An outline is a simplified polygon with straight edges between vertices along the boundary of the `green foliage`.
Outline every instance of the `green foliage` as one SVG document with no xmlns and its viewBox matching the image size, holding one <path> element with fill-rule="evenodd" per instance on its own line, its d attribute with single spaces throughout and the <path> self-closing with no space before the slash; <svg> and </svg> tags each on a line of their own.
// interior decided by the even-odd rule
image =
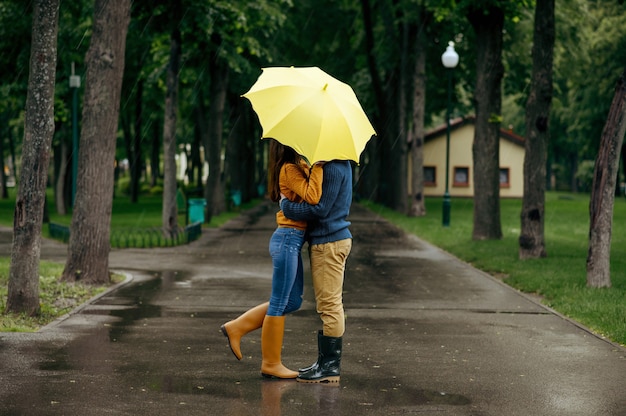
<svg viewBox="0 0 626 416">
<path fill-rule="evenodd" d="M 518 260 L 518 241 L 520 225 L 521 200 L 501 200 L 501 210 L 503 239 L 495 241 L 472 241 L 473 203 L 471 199 L 452 199 L 451 226 L 444 229 L 441 224 L 441 198 L 426 199 L 428 216 L 412 218 L 371 203 L 365 204 L 372 210 L 409 232 L 447 251 L 478 268 L 502 279 L 506 283 L 522 291 L 540 296 L 545 304 L 616 342 L 626 345 L 626 302 L 626 257 L 622 255 L 626 250 L 626 199 L 615 200 L 611 255 L 611 271 L 612 289 L 594 289 L 586 287 L 586 258 L 588 246 L 589 218 L 588 208 L 589 196 L 585 194 L 569 194 L 548 192 L 546 198 L 545 235 L 548 258 L 532 260 Z"/>
<path fill-rule="evenodd" d="M 160 183 L 154 186 L 152 186 L 145 182 L 141 182 L 139 195 L 146 195 L 157 196 L 162 195 L 163 189 L 162 184 Z M 117 194 L 125 196 L 130 196 L 130 187 L 131 179 L 129 175 L 121 176 L 117 181 Z"/>
<path fill-rule="evenodd" d="M 239 0 L 184 1 L 182 21 L 173 24 L 168 2 L 133 2 L 127 47 L 121 116 L 133 130 L 138 87 L 142 82 L 142 117 L 141 136 L 144 159 L 163 123 L 164 75 L 168 63 L 170 33 L 174 25 L 180 29 L 183 41 L 177 137 L 180 144 L 192 143 L 197 125 L 193 109 L 206 95 L 211 82 L 207 74 L 208 62 L 216 57 L 227 62 L 231 73 L 226 114 L 234 115 L 224 121 L 226 138 L 239 114 L 233 103 L 266 65 L 317 65 L 353 86 L 369 115 L 375 106 L 368 66 L 368 54 L 375 55 L 383 79 L 391 79 L 400 57 L 401 27 L 416 27 L 417 11 L 423 6 L 434 15 L 425 28 L 428 38 L 426 119 L 427 127 L 442 121 L 446 103 L 446 83 L 442 81 L 440 58 L 447 40 L 454 40 L 461 59 L 454 73 L 453 115 L 465 115 L 472 111 L 472 98 L 475 76 L 475 44 L 465 14 L 468 8 L 503 7 L 506 11 L 503 57 L 505 68 L 502 126 L 512 126 L 517 133 L 524 135 L 524 110 L 531 70 L 533 1 L 463 0 L 402 0 L 391 2 L 371 1 L 375 38 L 374 51 L 365 49 L 361 2 L 354 0 L 251 1 Z M 563 171 L 560 183 L 569 184 L 577 160 L 593 160 L 617 78 L 626 60 L 626 11 L 622 4 L 607 0 L 567 0 L 556 3 L 557 41 L 555 46 L 553 115 L 550 121 L 551 139 L 549 144 L 551 161 Z M 15 0 L 0 3 L 0 67 L 3 75 L 0 90 L 0 139 L 13 138 L 19 167 L 21 148 L 24 103 L 28 76 L 32 3 Z M 60 7 L 58 61 L 55 107 L 56 131 L 54 145 L 70 138 L 71 91 L 68 82 L 72 61 L 76 63 L 76 73 L 84 78 L 84 56 L 90 41 L 93 1 L 77 0 Z M 120 139 L 118 157 L 128 157 Z M 382 131 L 389 127 L 375 126 Z"/>
<path fill-rule="evenodd" d="M 597 149 L 618 78 L 623 70 L 626 62 L 626 33 L 616 28 L 626 26 L 626 7 L 613 1 L 601 0 L 591 3 L 583 0 L 559 1 L 556 8 L 557 30 L 555 49 L 554 76 L 555 87 L 551 125 L 550 152 L 554 160 L 569 171 L 576 171 L 576 166 L 567 166 L 570 160 L 595 160 Z"/>
<path fill-rule="evenodd" d="M 151 187 L 148 186 L 145 188 L 142 187 L 142 191 L 146 190 L 149 195 L 154 195 L 159 196 L 163 194 L 163 187 L 160 185 L 156 185 Z"/>
<path fill-rule="evenodd" d="M 489 123 L 501 124 L 503 120 L 502 116 L 498 114 L 490 114 L 490 116 L 488 120 Z"/>
<path fill-rule="evenodd" d="M 578 167 L 576 173 L 576 178 L 578 185 L 578 190 L 585 192 L 590 192 L 592 188 L 595 162 L 592 160 L 585 160 L 578 164 Z"/>
<path fill-rule="evenodd" d="M 189 49 L 188 57 L 193 64 L 202 67 L 202 62 L 207 60 L 207 52 L 212 58 L 218 57 L 227 61 L 231 69 L 238 73 L 247 72 L 250 68 L 250 61 L 261 60 L 269 62 L 273 57 L 271 40 L 277 31 L 284 23 L 286 18 L 285 14 L 293 4 L 291 0 L 282 0 L 276 1 L 264 0 L 252 2 L 241 0 L 192 1 L 186 10 L 181 28 L 184 43 L 197 46 Z"/>
<path fill-rule="evenodd" d="M 481 10 L 486 16 L 492 8 L 497 8 L 502 9 L 507 17 L 512 20 L 517 21 L 519 20 L 520 13 L 524 10 L 534 6 L 534 0 L 517 0 L 513 1 L 507 0 L 461 0 L 456 2 L 456 6 L 461 13 L 467 13 L 467 10 L 471 9 L 476 10 Z"/>
<path fill-rule="evenodd" d="M 130 184 L 131 180 L 130 176 L 122 176 L 124 177 L 120 177 L 117 181 L 117 192 L 123 195 L 128 196 L 130 195 Z"/>
</svg>

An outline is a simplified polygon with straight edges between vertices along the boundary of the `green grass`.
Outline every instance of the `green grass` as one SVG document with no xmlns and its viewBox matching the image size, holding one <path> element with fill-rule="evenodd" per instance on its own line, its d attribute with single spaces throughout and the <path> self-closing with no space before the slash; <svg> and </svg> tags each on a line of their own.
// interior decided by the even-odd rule
<svg viewBox="0 0 626 416">
<path fill-rule="evenodd" d="M 116 197 L 113 201 L 111 224 L 111 229 L 123 229 L 161 227 L 162 223 L 162 195 L 145 195 L 140 197 L 138 203 L 131 203 L 129 197 Z M 228 211 L 212 218 L 210 224 L 203 224 L 203 227 L 215 228 L 220 226 L 229 220 L 239 215 L 240 210 L 249 208 L 259 203 L 258 199 L 242 204 L 239 210 Z M 50 218 L 51 222 L 69 226 L 71 223 L 71 215 L 60 216 L 55 212 L 50 212 Z M 184 226 L 184 214 L 179 215 L 179 225 Z M 49 197 L 49 203 L 53 199 Z"/>
<path fill-rule="evenodd" d="M 471 237 L 473 224 L 473 201 L 469 199 L 452 199 L 451 227 L 442 227 L 442 200 L 438 198 L 428 198 L 426 203 L 427 215 L 419 218 L 411 218 L 375 204 L 364 202 L 367 207 L 401 228 L 447 251 L 470 264 L 499 278 L 511 286 L 524 292 L 539 295 L 546 305 L 588 327 L 597 333 L 615 342 L 626 345 L 626 242 L 626 199 L 620 198 L 615 200 L 611 255 L 611 288 L 595 289 L 586 287 L 586 259 L 588 247 L 589 217 L 589 194 L 569 194 L 548 192 L 546 196 L 545 240 L 548 257 L 543 259 L 518 260 L 518 240 L 520 229 L 521 200 L 503 199 L 501 203 L 501 219 L 503 239 L 496 241 L 473 241 Z"/>
<path fill-rule="evenodd" d="M 12 314 L 4 314 L 8 289 L 8 279 L 10 264 L 10 257 L 0 257 L 0 332 L 32 332 L 37 330 L 107 289 L 107 286 L 92 286 L 79 283 L 71 283 L 59 282 L 58 279 L 62 273 L 64 265 L 52 262 L 40 261 L 40 273 L 39 290 L 41 310 L 40 316 L 34 317 Z M 111 229 L 161 227 L 161 196 L 150 195 L 140 197 L 138 204 L 132 204 L 127 197 L 118 197 L 114 199 L 111 223 Z M 15 202 L 15 190 L 11 189 L 9 199 L 0 200 L 0 225 L 12 227 Z M 203 227 L 218 227 L 240 214 L 240 210 L 248 209 L 258 204 L 260 200 L 253 200 L 242 205 L 239 209 L 226 212 L 212 218 L 210 224 L 203 224 Z M 71 215 L 62 216 L 57 214 L 52 203 L 53 199 L 50 194 L 48 198 L 50 213 L 50 220 L 56 223 L 69 226 L 71 222 Z M 123 280 L 122 276 L 114 275 L 112 284 Z M 48 228 L 43 226 L 42 234 L 48 237 Z M 180 215 L 180 224 L 184 225 L 184 217 Z"/>
<path fill-rule="evenodd" d="M 162 195 L 141 195 L 138 203 L 131 203 L 129 197 L 118 196 L 113 201 L 111 224 L 111 230 L 127 230 L 135 228 L 157 228 L 162 226 Z M 253 207 L 259 203 L 260 199 L 254 199 L 243 204 L 237 209 L 224 212 L 212 218 L 210 224 L 203 224 L 203 227 L 216 228 L 239 215 L 240 211 Z M 0 225 L 12 227 L 12 222 L 15 204 L 15 189 L 11 187 L 8 199 L 0 199 Z M 67 226 L 71 226 L 71 213 L 64 215 L 59 215 L 55 210 L 51 191 L 49 189 L 48 200 L 49 213 L 51 222 Z M 179 214 L 179 224 L 184 227 L 185 215 Z M 49 237 L 47 227 L 43 227 L 42 233 L 45 237 Z"/>
<path fill-rule="evenodd" d="M 0 332 L 33 332 L 84 303 L 98 294 L 106 290 L 108 286 L 92 286 L 76 283 L 59 282 L 58 278 L 63 270 L 63 264 L 43 261 L 40 264 L 40 298 L 41 314 L 36 317 L 30 317 L 23 314 L 6 314 L 0 315 Z M 10 263 L 10 259 L 2 257 L 0 261 L 0 310 L 5 311 L 8 288 L 8 279 Z M 120 282 L 124 276 L 113 275 L 113 283 Z"/>
</svg>

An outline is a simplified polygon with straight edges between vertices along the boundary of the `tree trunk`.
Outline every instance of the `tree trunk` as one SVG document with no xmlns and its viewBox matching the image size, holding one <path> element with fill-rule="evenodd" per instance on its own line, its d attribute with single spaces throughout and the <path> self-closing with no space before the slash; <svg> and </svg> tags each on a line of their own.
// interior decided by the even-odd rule
<svg viewBox="0 0 626 416">
<path fill-rule="evenodd" d="M 130 15 L 130 0 L 120 0 L 113 2 L 106 0 L 96 0 L 94 7 L 93 33 L 86 59 L 87 64 L 79 151 L 77 185 L 68 251 L 68 258 L 62 278 L 67 281 L 80 281 L 96 284 L 109 283 L 110 226 L 114 180 L 115 153 L 118 127 L 121 90 L 124 66 L 125 45 Z"/>
<path fill-rule="evenodd" d="M 200 139 L 201 144 L 204 149 L 204 165 L 209 165 L 209 142 L 207 121 L 206 110 L 204 102 L 204 96 L 202 91 L 199 91 L 193 112 L 195 120 L 195 128 Z M 211 191 L 207 188 L 209 187 L 208 178 L 207 181 L 204 185 L 203 192 L 203 196 L 208 203 L 207 195 Z M 205 222 L 210 222 L 210 219 L 205 218 Z"/>
<path fill-rule="evenodd" d="M 267 184 L 268 179 L 267 174 L 268 154 L 268 148 L 267 141 L 258 140 L 257 138 L 261 136 L 259 125 L 254 118 L 255 117 L 251 107 L 249 106 L 245 116 L 246 126 L 247 126 L 245 130 L 248 136 L 254 139 L 253 143 L 254 163 L 255 170 L 254 175 L 254 187 L 257 189 L 255 194 L 260 197 L 265 198 L 268 187 Z"/>
<path fill-rule="evenodd" d="M 388 127 L 385 131 L 376 137 L 379 147 L 377 152 L 380 158 L 379 187 L 379 201 L 389 208 L 407 213 L 406 204 L 407 191 L 406 182 L 406 159 L 407 155 L 406 128 L 401 128 L 398 117 L 402 116 L 407 102 L 400 101 L 400 89 L 403 89 L 399 66 L 396 66 L 391 72 L 387 83 L 388 87 L 385 91 L 385 102 L 382 125 Z M 406 196 L 402 205 L 402 195 Z M 404 183 L 404 191 L 401 189 Z"/>
<path fill-rule="evenodd" d="M 4 133 L 0 138 L 0 198 L 4 199 L 8 199 L 7 179 L 4 167 L 5 167 L 4 144 Z M 6 124 L 3 119 L 3 125 L 7 125 Z"/>
<path fill-rule="evenodd" d="M 254 178 L 254 159 L 253 148 L 249 141 L 250 136 L 247 136 L 245 131 L 246 125 L 245 119 L 244 102 L 238 95 L 231 99 L 231 108 L 236 109 L 231 113 L 239 115 L 236 119 L 231 120 L 232 129 L 226 144 L 225 166 L 224 170 L 226 174 L 226 183 L 229 184 L 230 190 L 241 192 L 242 201 L 248 201 L 250 198 L 250 180 Z"/>
<path fill-rule="evenodd" d="M 425 17 L 425 11 L 420 9 L 417 31 L 415 39 L 415 64 L 413 74 L 413 83 L 412 126 L 409 137 L 411 164 L 411 201 L 409 213 L 410 217 L 426 216 L 426 210 L 423 192 L 424 190 L 424 184 L 423 147 L 425 136 L 424 122 L 425 118 L 425 109 L 426 77 L 425 73 L 426 55 L 425 28 L 426 24 Z"/>
<path fill-rule="evenodd" d="M 55 206 L 58 215 L 67 215 L 66 195 L 67 195 L 66 191 L 67 175 L 69 159 L 69 147 L 66 140 L 62 139 L 56 149 L 55 153 L 59 152 L 58 159 L 58 168 L 55 183 Z"/>
<path fill-rule="evenodd" d="M 380 202 L 384 200 L 386 184 L 384 180 L 387 175 L 382 174 L 384 164 L 382 155 L 387 142 L 388 131 L 377 131 L 377 137 L 369 142 L 366 148 L 365 155 L 362 159 L 365 163 L 359 167 L 359 173 L 357 177 L 356 190 L 357 196 Z M 386 111 L 386 105 L 383 84 L 377 67 L 374 28 L 371 8 L 369 0 L 360 0 L 363 19 L 364 42 L 369 74 L 372 80 L 372 87 L 378 112 L 375 116 L 374 125 L 386 125 L 383 120 L 387 120 Z"/>
<path fill-rule="evenodd" d="M 190 163 L 191 165 L 189 181 L 191 186 L 195 186 L 195 188 L 202 189 L 202 182 L 203 164 L 201 154 L 202 138 L 199 130 L 196 126 L 194 129 L 194 137 L 193 142 L 191 146 L 191 152 Z"/>
<path fill-rule="evenodd" d="M 590 218 L 589 247 L 587 259 L 587 285 L 591 287 L 611 287 L 610 270 L 610 254 L 615 188 L 619 166 L 620 153 L 626 131 L 626 68 L 617 83 L 615 93 L 603 131 L 598 155 L 595 165 L 593 182 L 590 203 Z"/>
<path fill-rule="evenodd" d="M 546 257 L 544 235 L 545 201 L 546 167 L 547 161 L 547 147 L 549 140 L 549 117 L 553 90 L 552 85 L 552 75 L 553 53 L 555 34 L 555 25 L 554 14 L 555 0 L 537 0 L 535 14 L 533 48 L 532 52 L 533 60 L 533 68 L 531 88 L 526 107 L 526 134 L 524 168 L 524 191 L 521 215 L 521 230 L 519 240 L 519 259 Z"/>
<path fill-rule="evenodd" d="M 257 146 L 258 138 L 253 134 L 249 134 L 252 132 L 250 128 L 252 121 L 249 113 L 245 111 L 245 104 L 242 100 L 238 99 L 237 106 L 240 116 L 238 117 L 236 133 L 242 136 L 243 140 L 241 141 L 239 150 L 242 154 L 237 158 L 244 167 L 236 173 L 242 190 L 242 201 L 246 202 L 258 196 L 257 157 Z"/>
<path fill-rule="evenodd" d="M 163 133 L 163 151 L 164 155 L 163 168 L 164 177 L 163 190 L 163 202 L 162 221 L 163 233 L 167 236 L 172 237 L 177 231 L 177 213 L 176 194 L 177 190 L 176 175 L 176 128 L 178 104 L 178 92 L 180 57 L 181 55 L 181 36 L 178 24 L 180 19 L 176 17 L 172 19 L 175 22 L 170 41 L 170 59 L 167 71 L 165 109 Z M 180 1 L 176 0 L 174 4 L 173 16 L 180 16 Z"/>
<path fill-rule="evenodd" d="M 38 0 L 33 2 L 33 22 L 29 81 L 26 105 L 22 161 L 22 168 L 14 214 L 14 224 L 6 308 L 7 312 L 23 313 L 29 316 L 37 315 L 40 311 L 39 300 L 39 264 L 41 249 L 41 231 L 46 192 L 46 185 L 52 139 L 54 131 L 54 92 L 56 72 L 59 0 Z"/>
<path fill-rule="evenodd" d="M 135 108 L 134 131 L 130 139 L 131 145 L 131 151 L 129 155 L 129 166 L 131 179 L 130 185 L 131 203 L 137 203 L 138 201 L 140 189 L 140 180 L 142 171 L 143 159 L 141 141 L 142 137 L 143 119 L 143 80 L 139 79 L 137 82 L 135 101 Z"/>
<path fill-rule="evenodd" d="M 626 185 L 626 147 L 622 142 L 622 172 L 624 175 L 624 185 Z M 620 191 L 622 192 L 622 196 L 626 196 L 626 188 L 624 189 L 623 190 L 620 186 Z"/>
<path fill-rule="evenodd" d="M 161 135 L 159 129 L 159 123 L 152 123 L 153 127 L 152 132 L 150 160 L 151 174 L 151 186 L 153 187 L 157 185 L 160 174 L 160 161 Z"/>
<path fill-rule="evenodd" d="M 129 185 L 128 191 L 131 196 L 131 203 L 132 201 L 132 195 L 133 191 L 132 186 L 132 168 L 131 168 L 133 161 L 132 134 L 132 130 L 130 124 L 131 122 L 129 112 L 123 113 L 120 116 L 120 122 L 122 130 L 122 134 L 124 143 L 124 147 L 129 165 L 129 170 L 131 175 L 131 179 Z"/>
<path fill-rule="evenodd" d="M 17 182 L 18 178 L 18 175 L 16 159 L 15 145 L 15 141 L 12 133 L 12 129 L 10 128 L 9 127 L 8 132 L 9 149 L 11 160 L 11 166 L 13 175 Z"/>
<path fill-rule="evenodd" d="M 408 213 L 408 171 L 407 167 L 408 161 L 407 155 L 408 151 L 409 130 L 407 114 L 408 110 L 407 95 L 406 91 L 409 86 L 408 77 L 408 67 L 410 59 L 409 34 L 410 29 L 408 22 L 399 23 L 401 44 L 400 59 L 397 83 L 397 94 L 393 94 L 393 98 L 390 98 L 390 102 L 395 101 L 398 110 L 394 113 L 396 118 L 395 122 L 397 134 L 392 146 L 392 161 L 387 170 L 392 175 L 389 175 L 391 192 L 390 207 L 404 214 Z"/>
<path fill-rule="evenodd" d="M 502 34 L 504 22 L 504 14 L 501 8 L 493 6 L 486 9 L 474 8 L 468 13 L 468 18 L 476 34 L 476 50 L 477 74 L 474 98 L 476 114 L 475 133 L 473 147 L 474 211 L 473 240 L 502 239 L 500 215 L 499 180 L 499 142 L 501 115 L 501 82 L 504 70 L 502 63 Z"/>
<path fill-rule="evenodd" d="M 227 65 L 216 56 L 210 59 L 209 65 L 210 77 L 210 106 L 205 147 L 205 152 L 209 167 L 209 174 L 205 187 L 205 191 L 204 195 L 206 202 L 205 222 L 210 222 L 212 216 L 217 215 L 224 211 L 225 207 L 225 203 L 221 177 L 222 177 L 222 164 L 221 160 L 222 148 L 223 120 L 226 95 L 229 73 L 229 69 Z"/>
</svg>

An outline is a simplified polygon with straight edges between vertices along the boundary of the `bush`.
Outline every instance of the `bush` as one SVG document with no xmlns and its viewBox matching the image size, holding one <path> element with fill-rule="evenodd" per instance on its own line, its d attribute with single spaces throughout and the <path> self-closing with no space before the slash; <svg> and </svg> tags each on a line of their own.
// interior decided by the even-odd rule
<svg viewBox="0 0 626 416">
<path fill-rule="evenodd" d="M 117 186 L 118 192 L 122 194 L 127 196 L 130 195 L 130 176 L 123 176 L 125 177 L 120 177 L 117 181 Z"/>
<path fill-rule="evenodd" d="M 163 191 L 163 187 L 161 185 L 157 185 L 152 187 L 147 188 L 150 195 L 162 195 Z M 144 189 L 142 186 L 142 190 Z"/>
<path fill-rule="evenodd" d="M 595 162 L 591 160 L 583 160 L 578 166 L 576 174 L 576 178 L 578 186 L 578 190 L 584 192 L 590 192 L 592 187 L 593 182 L 594 168 Z"/>
<path fill-rule="evenodd" d="M 152 186 L 147 182 L 141 182 L 139 185 L 139 195 L 161 195 L 163 191 L 162 182 L 163 181 L 159 181 L 158 185 Z M 121 177 L 117 180 L 117 191 L 122 195 L 126 196 L 130 196 L 130 189 L 131 179 L 129 175 Z"/>
</svg>

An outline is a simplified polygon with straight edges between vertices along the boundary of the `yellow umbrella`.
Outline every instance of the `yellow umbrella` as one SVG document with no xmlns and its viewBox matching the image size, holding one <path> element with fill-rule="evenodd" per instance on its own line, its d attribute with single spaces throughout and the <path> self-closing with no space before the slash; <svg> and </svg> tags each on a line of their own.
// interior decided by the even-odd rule
<svg viewBox="0 0 626 416">
<path fill-rule="evenodd" d="M 329 75 L 317 67 L 271 67 L 264 68 L 256 83 L 243 96 L 250 100 L 263 129 L 262 138 L 273 138 L 290 147 L 313 163 L 318 161 L 343 160 L 353 160 L 358 163 L 360 155 L 371 137 L 376 134 L 351 87 Z"/>
</svg>

